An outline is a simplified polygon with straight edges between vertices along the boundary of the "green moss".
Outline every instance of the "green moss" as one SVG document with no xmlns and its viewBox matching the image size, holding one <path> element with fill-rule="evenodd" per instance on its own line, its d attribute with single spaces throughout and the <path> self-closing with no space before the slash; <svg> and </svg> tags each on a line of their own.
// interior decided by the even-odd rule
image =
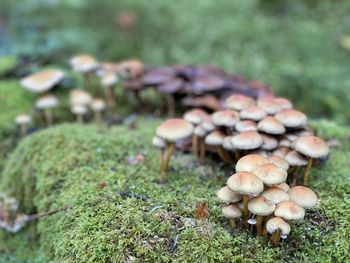
<svg viewBox="0 0 350 263">
<path fill-rule="evenodd" d="M 230 234 L 226 220 L 220 216 L 221 206 L 216 200 L 215 193 L 224 183 L 231 169 L 211 162 L 201 166 L 190 155 L 177 153 L 173 159 L 167 183 L 163 185 L 158 183 L 158 151 L 150 146 L 150 141 L 159 122 L 145 118 L 138 121 L 136 130 L 124 126 L 110 129 L 95 126 L 63 125 L 40 132 L 24 139 L 11 156 L 3 173 L 0 186 L 20 201 L 24 212 L 55 210 L 66 205 L 73 205 L 74 208 L 40 220 L 36 226 L 39 237 L 37 250 L 44 252 L 46 258 L 56 262 L 79 262 L 164 261 L 186 262 L 191 261 L 222 261 L 267 262 L 276 261 L 299 262 L 345 262 L 349 260 L 350 214 L 348 191 L 350 187 L 348 161 L 350 157 L 350 143 L 348 137 L 350 130 L 331 123 L 319 125 L 320 133 L 329 138 L 337 138 L 342 144 L 333 150 L 326 165 L 313 169 L 311 176 L 311 187 L 316 189 L 321 199 L 320 205 L 309 213 L 308 221 L 297 223 L 287 241 L 277 248 L 272 248 L 264 238 L 256 238 L 239 229 Z M 194 212 L 199 203 L 207 202 L 209 209 L 209 221 L 197 222 L 194 218 Z M 126 159 L 141 153 L 145 158 L 143 165 L 129 165 Z M 149 198 L 145 201 L 133 197 L 122 197 L 119 193 L 124 191 Z M 174 239 L 178 239 L 176 249 L 173 248 Z M 333 131 L 327 131 L 327 125 Z"/>
<path fill-rule="evenodd" d="M 18 62 L 16 57 L 12 56 L 13 57 L 0 57 L 0 76 L 1 76 L 5 74 L 9 71 L 16 67 L 16 66 Z"/>
</svg>

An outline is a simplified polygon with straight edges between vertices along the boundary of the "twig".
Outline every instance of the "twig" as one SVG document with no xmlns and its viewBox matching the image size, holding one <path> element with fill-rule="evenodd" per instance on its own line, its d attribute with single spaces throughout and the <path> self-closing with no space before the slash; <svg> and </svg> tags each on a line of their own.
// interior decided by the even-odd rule
<svg viewBox="0 0 350 263">
<path fill-rule="evenodd" d="M 120 197 L 124 197 L 135 198 L 139 200 L 144 201 L 146 202 L 152 200 L 149 197 L 141 195 L 135 194 L 129 191 L 124 191 L 122 192 L 118 192 L 115 194 L 122 196 Z"/>
<path fill-rule="evenodd" d="M 27 222 L 39 219 L 43 217 L 49 216 L 55 214 L 59 212 L 68 210 L 69 209 L 73 208 L 73 206 L 72 205 L 68 205 L 59 209 L 47 212 L 40 213 L 27 216 L 26 220 Z"/>
</svg>

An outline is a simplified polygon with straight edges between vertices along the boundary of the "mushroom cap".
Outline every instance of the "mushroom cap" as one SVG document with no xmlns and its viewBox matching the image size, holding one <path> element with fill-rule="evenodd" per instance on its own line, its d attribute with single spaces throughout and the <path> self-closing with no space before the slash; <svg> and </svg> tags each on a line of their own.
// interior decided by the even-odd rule
<svg viewBox="0 0 350 263">
<path fill-rule="evenodd" d="M 81 105 L 86 106 L 90 104 L 92 100 L 92 96 L 87 92 L 83 90 L 79 89 L 74 89 L 72 90 L 71 91 L 69 97 L 70 104 L 73 105 Z"/>
<path fill-rule="evenodd" d="M 272 155 L 274 155 L 284 158 L 288 153 L 290 151 L 288 147 L 286 147 L 282 146 L 284 147 L 279 147 L 272 152 Z"/>
<path fill-rule="evenodd" d="M 225 135 L 222 131 L 216 130 L 208 134 L 205 138 L 205 143 L 208 145 L 217 146 L 221 146 L 223 143 L 225 136 Z"/>
<path fill-rule="evenodd" d="M 194 135 L 198 136 L 199 137 L 204 137 L 207 133 L 207 132 L 203 127 L 202 125 L 199 125 L 195 127 L 194 130 Z"/>
<path fill-rule="evenodd" d="M 279 135 L 285 133 L 286 129 L 285 128 L 277 119 L 272 116 L 268 116 L 258 122 L 258 130 L 264 132 L 268 134 Z"/>
<path fill-rule="evenodd" d="M 212 123 L 212 120 L 210 115 L 207 115 L 203 117 L 202 122 L 201 124 L 204 129 L 208 132 L 210 132 L 214 130 L 215 130 L 216 126 Z"/>
<path fill-rule="evenodd" d="M 258 148 L 263 144 L 263 139 L 261 135 L 258 132 L 254 131 L 246 131 L 233 136 L 231 142 L 233 146 L 235 149 L 244 150 L 250 150 Z"/>
<path fill-rule="evenodd" d="M 49 94 L 48 95 L 44 95 L 38 98 L 35 103 L 36 108 L 40 110 L 51 109 L 57 107 L 59 102 L 56 96 Z"/>
<path fill-rule="evenodd" d="M 272 156 L 268 158 L 268 162 L 271 163 L 272 163 L 281 168 L 287 171 L 289 168 L 289 164 L 285 159 L 281 157 L 276 155 L 272 155 Z"/>
<path fill-rule="evenodd" d="M 240 218 L 242 215 L 242 213 L 240 209 L 237 205 L 231 204 L 228 205 L 223 207 L 222 210 L 222 214 L 227 218 Z"/>
<path fill-rule="evenodd" d="M 240 111 L 245 109 L 251 106 L 255 105 L 255 103 L 254 99 L 244 95 L 231 95 L 226 101 L 226 106 L 230 109 L 236 110 Z"/>
<path fill-rule="evenodd" d="M 156 133 L 158 137 L 165 139 L 165 140 L 170 142 L 174 142 L 180 139 L 186 138 L 192 135 L 194 129 L 193 125 L 189 122 L 182 119 L 169 119 L 164 122 L 157 128 Z"/>
<path fill-rule="evenodd" d="M 240 118 L 242 119 L 246 119 L 255 121 L 259 121 L 267 116 L 266 112 L 261 108 L 258 106 L 253 105 L 243 110 L 239 113 Z"/>
<path fill-rule="evenodd" d="M 162 149 L 163 148 L 167 145 L 166 144 L 164 140 L 156 136 L 154 136 L 152 140 L 153 147 L 154 146 Z"/>
<path fill-rule="evenodd" d="M 314 158 L 320 158 L 328 155 L 329 151 L 329 148 L 326 142 L 320 138 L 315 136 L 302 136 L 304 137 L 299 137 L 294 143 L 294 148 L 300 153 L 309 157 Z"/>
<path fill-rule="evenodd" d="M 142 75 L 143 74 L 145 69 L 143 64 L 141 61 L 134 59 L 132 60 L 125 61 L 119 64 L 118 69 L 118 74 L 123 77 L 121 78 L 130 79 L 134 79 Z"/>
<path fill-rule="evenodd" d="M 257 102 L 257 105 L 262 109 L 269 115 L 274 115 L 283 109 L 282 108 L 279 104 L 280 103 L 276 103 L 273 98 L 269 98 L 261 97 L 263 98 L 259 98 Z"/>
<path fill-rule="evenodd" d="M 288 193 L 290 197 L 290 200 L 294 201 L 297 204 L 305 209 L 309 209 L 314 207 L 317 203 L 318 199 L 316 195 L 310 188 L 303 186 L 293 186 Z"/>
<path fill-rule="evenodd" d="M 238 121 L 235 126 L 236 131 L 240 132 L 251 131 L 257 131 L 257 124 L 253 121 L 249 120 L 246 120 L 242 121 Z"/>
<path fill-rule="evenodd" d="M 91 105 L 90 105 L 92 110 L 97 111 L 97 112 L 102 111 L 106 109 L 106 104 L 104 100 L 100 98 L 96 98 L 92 100 Z"/>
<path fill-rule="evenodd" d="M 273 213 L 276 207 L 275 203 L 274 203 L 262 196 L 258 196 L 249 200 L 248 205 L 248 210 L 252 213 L 256 215 L 265 216 L 269 215 Z"/>
<path fill-rule="evenodd" d="M 274 97 L 273 100 L 273 102 L 277 103 L 282 109 L 289 109 L 293 108 L 293 105 L 291 101 L 285 98 L 279 97 Z"/>
<path fill-rule="evenodd" d="M 226 186 L 224 186 L 217 192 L 217 196 L 220 200 L 221 201 L 225 203 L 236 203 L 242 200 L 242 195 L 239 194 L 232 191 Z"/>
<path fill-rule="evenodd" d="M 223 148 L 228 150 L 232 150 L 234 149 L 231 143 L 232 137 L 234 136 L 226 136 L 223 141 L 222 146 Z"/>
<path fill-rule="evenodd" d="M 308 119 L 307 121 L 307 116 L 303 113 L 299 111 L 297 111 L 293 109 L 286 109 L 280 112 L 275 115 L 275 118 L 286 127 L 289 128 L 297 128 L 304 127 L 307 125 Z"/>
<path fill-rule="evenodd" d="M 287 179 L 287 171 L 279 167 L 272 163 L 266 163 L 256 168 L 253 172 L 259 179 L 263 181 L 264 184 L 268 185 L 272 185 L 279 184 L 283 182 Z"/>
<path fill-rule="evenodd" d="M 24 114 L 19 114 L 21 115 L 17 115 L 15 119 L 15 123 L 19 125 L 26 125 L 31 123 L 32 121 L 32 119 L 30 115 Z"/>
<path fill-rule="evenodd" d="M 261 155 L 257 154 L 249 154 L 251 155 L 247 155 L 239 159 L 236 164 L 236 172 L 252 172 L 258 167 L 266 163 L 267 163 L 267 158 Z"/>
<path fill-rule="evenodd" d="M 74 71 L 82 73 L 85 73 L 93 71 L 97 69 L 99 65 L 95 58 L 89 55 L 85 54 L 79 54 L 81 55 L 77 55 L 71 58 L 69 62 Z"/>
<path fill-rule="evenodd" d="M 237 112 L 232 110 L 221 110 L 223 111 L 218 111 L 213 114 L 212 117 L 212 121 L 214 125 L 219 126 L 230 127 L 234 127 L 235 125 L 239 120 L 239 116 Z"/>
<path fill-rule="evenodd" d="M 267 221 L 266 226 L 267 232 L 271 234 L 279 230 L 280 231 L 282 235 L 287 235 L 290 233 L 291 229 L 290 225 L 280 217 L 275 217 L 271 218 Z"/>
<path fill-rule="evenodd" d="M 280 217 L 286 220 L 296 220 L 303 219 L 305 215 L 305 210 L 300 206 L 294 202 L 292 201 L 285 201 L 278 203 L 274 213 L 275 216 Z"/>
<path fill-rule="evenodd" d="M 261 135 L 263 139 L 263 143 L 261 147 L 261 148 L 265 150 L 269 150 L 269 151 L 274 149 L 277 148 L 278 144 L 278 142 L 276 138 L 272 136 L 265 134 L 261 134 Z"/>
<path fill-rule="evenodd" d="M 77 105 L 72 105 L 71 110 L 72 113 L 78 115 L 83 115 L 87 113 L 88 111 L 86 107 L 84 105 L 76 104 Z"/>
<path fill-rule="evenodd" d="M 202 121 L 204 116 L 208 115 L 207 114 L 204 110 L 200 109 L 193 109 L 189 111 L 188 111 L 184 114 L 183 119 L 190 122 L 195 125 L 199 125 Z"/>
<path fill-rule="evenodd" d="M 282 190 L 283 191 L 287 193 L 288 191 L 289 193 L 290 187 L 287 183 L 283 182 L 284 183 L 274 185 L 270 187 L 274 187 Z"/>
<path fill-rule="evenodd" d="M 47 70 L 43 70 L 25 77 L 24 78 L 20 80 L 20 84 L 26 89 L 31 92 L 36 93 L 43 93 L 49 90 L 55 85 L 61 81 L 64 77 L 64 72 L 60 70 L 56 69 L 49 69 Z"/>
<path fill-rule="evenodd" d="M 114 85 L 118 82 L 118 76 L 113 72 L 106 72 L 106 73 L 102 75 L 101 80 L 101 84 L 105 87 L 110 87 Z"/>
<path fill-rule="evenodd" d="M 284 157 L 287 162 L 288 162 L 290 166 L 306 166 L 308 162 L 306 157 L 298 152 L 294 150 L 292 151 L 291 151 Z"/>
<path fill-rule="evenodd" d="M 248 172 L 238 172 L 229 177 L 229 178 L 227 182 L 227 187 L 228 185 L 229 189 L 235 192 L 242 194 L 255 196 L 259 194 L 263 191 L 264 187 L 263 183 L 257 176 L 252 173 Z"/>
<path fill-rule="evenodd" d="M 290 199 L 289 194 L 284 191 L 276 187 L 272 187 L 267 189 L 260 195 L 262 196 L 274 203 L 277 204 L 283 201 L 289 201 Z"/>
</svg>

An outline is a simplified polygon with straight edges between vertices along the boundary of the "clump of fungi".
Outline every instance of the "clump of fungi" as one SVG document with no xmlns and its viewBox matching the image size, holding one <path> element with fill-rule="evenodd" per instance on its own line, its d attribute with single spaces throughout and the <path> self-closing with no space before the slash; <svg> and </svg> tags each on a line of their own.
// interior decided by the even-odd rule
<svg viewBox="0 0 350 263">
<path fill-rule="evenodd" d="M 291 188 L 286 184 L 288 165 L 281 159 L 273 157 L 268 158 L 257 154 L 250 154 L 239 159 L 235 167 L 236 173 L 229 177 L 227 181 L 227 185 L 221 188 L 217 193 L 219 200 L 225 204 L 222 209 L 223 216 L 229 219 L 230 226 L 234 229 L 239 221 L 246 229 L 250 229 L 258 236 L 266 236 L 270 234 L 270 240 L 273 245 L 278 245 L 281 238 L 285 239 L 290 232 L 292 221 L 304 219 L 306 211 L 316 206 L 318 201 L 316 194 L 309 188 L 305 186 L 294 186 Z"/>
</svg>

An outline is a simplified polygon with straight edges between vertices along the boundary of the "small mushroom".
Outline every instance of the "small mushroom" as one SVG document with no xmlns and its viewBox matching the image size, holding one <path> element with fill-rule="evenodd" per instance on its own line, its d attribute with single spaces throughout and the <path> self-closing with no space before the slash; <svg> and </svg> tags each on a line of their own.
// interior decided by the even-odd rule
<svg viewBox="0 0 350 263">
<path fill-rule="evenodd" d="M 205 143 L 208 145 L 215 146 L 218 154 L 223 161 L 229 163 L 234 163 L 234 162 L 231 157 L 228 153 L 222 146 L 224 141 L 225 135 L 222 131 L 216 130 L 212 132 L 205 137 Z"/>
<path fill-rule="evenodd" d="M 189 111 L 188 111 L 184 114 L 183 119 L 193 124 L 193 125 L 197 125 L 201 124 L 202 120 L 203 120 L 204 116 L 208 116 L 206 112 L 200 109 L 193 109 Z M 204 137 L 206 133 L 204 129 L 201 127 L 197 126 L 194 131 L 194 133 L 192 137 L 192 148 L 193 154 L 197 157 L 199 157 L 198 150 L 199 141 L 199 137 Z"/>
<path fill-rule="evenodd" d="M 84 115 L 87 114 L 88 111 L 86 107 L 83 105 L 76 104 L 71 107 L 71 111 L 75 116 L 76 114 L 76 119 L 78 123 L 84 123 Z"/>
<path fill-rule="evenodd" d="M 302 128 L 306 126 L 307 126 L 307 121 L 308 123 L 307 117 L 305 114 L 299 111 L 297 111 L 293 109 L 285 109 L 275 115 L 275 118 L 286 127 L 295 129 L 298 128 Z"/>
<path fill-rule="evenodd" d="M 199 126 L 195 127 L 193 134 L 193 141 L 192 139 L 193 147 L 193 151 L 196 157 L 199 158 L 199 157 L 203 160 L 204 158 L 206 149 L 205 144 L 204 138 L 207 133 L 205 129 L 204 129 L 202 125 L 197 125 Z"/>
<path fill-rule="evenodd" d="M 69 97 L 69 101 L 71 105 L 79 105 L 88 106 L 91 102 L 92 100 L 92 96 L 87 92 L 83 90 L 79 89 L 74 89 L 70 91 Z"/>
<path fill-rule="evenodd" d="M 222 212 L 225 217 L 229 219 L 230 225 L 232 229 L 236 227 L 236 223 L 235 219 L 240 218 L 242 215 L 242 213 L 240 209 L 237 205 L 233 204 L 228 204 L 230 205 L 225 206 L 222 208 Z"/>
<path fill-rule="evenodd" d="M 258 123 L 258 129 L 259 131 L 267 133 L 267 134 L 278 135 L 285 133 L 286 130 L 282 123 L 281 123 L 275 118 L 271 116 L 267 116 Z"/>
<path fill-rule="evenodd" d="M 30 125 L 32 121 L 32 119 L 30 115 L 25 114 L 21 114 L 16 116 L 15 121 L 16 124 L 19 125 L 20 129 L 20 133 L 22 137 L 26 136 L 27 134 L 28 125 Z"/>
<path fill-rule="evenodd" d="M 89 55 L 85 54 L 80 54 L 71 58 L 69 62 L 73 70 L 79 73 L 82 73 L 84 77 L 85 87 L 85 88 L 91 92 L 93 91 L 93 89 L 91 81 L 92 73 L 96 70 L 98 69 L 99 65 L 95 58 Z"/>
<path fill-rule="evenodd" d="M 298 172 L 300 167 L 303 167 L 307 165 L 308 164 L 308 160 L 305 156 L 294 150 L 292 151 L 291 151 L 284 157 L 287 162 L 289 163 L 290 167 L 289 174 L 293 176 L 293 182 L 296 182 L 297 179 L 296 176 Z"/>
<path fill-rule="evenodd" d="M 263 196 L 259 196 L 252 198 L 248 203 L 248 209 L 252 214 L 256 215 L 256 222 L 257 236 L 259 236 L 263 235 L 263 225 L 264 217 L 272 214 L 274 211 L 276 207 L 275 203 L 274 203 L 267 199 Z"/>
<path fill-rule="evenodd" d="M 236 203 L 241 201 L 243 197 L 242 196 L 241 194 L 236 193 L 232 191 L 226 186 L 224 186 L 217 192 L 217 196 L 220 201 L 224 203 Z"/>
<path fill-rule="evenodd" d="M 276 155 L 273 155 L 268 158 L 268 163 L 272 163 L 281 168 L 287 171 L 288 171 L 289 167 L 289 163 L 283 158 Z"/>
<path fill-rule="evenodd" d="M 101 76 L 101 83 L 105 90 L 105 95 L 106 101 L 108 106 L 112 107 L 115 106 L 116 100 L 115 102 L 115 97 L 114 88 L 118 81 L 118 78 L 115 72 L 107 72 Z"/>
<path fill-rule="evenodd" d="M 56 96 L 50 94 L 39 97 L 35 103 L 35 106 L 38 110 L 43 111 L 45 118 L 47 126 L 51 126 L 53 122 L 53 118 L 52 109 L 58 106 L 59 101 L 58 100 Z"/>
<path fill-rule="evenodd" d="M 244 95 L 231 95 L 226 101 L 226 107 L 230 109 L 240 111 L 246 109 L 251 106 L 254 106 L 255 104 L 255 103 L 254 99 L 251 98 Z"/>
<path fill-rule="evenodd" d="M 240 118 L 244 120 L 244 119 L 249 120 L 255 121 L 259 121 L 266 117 L 267 115 L 265 111 L 258 106 L 251 106 L 243 110 L 239 113 Z"/>
<path fill-rule="evenodd" d="M 236 172 L 252 172 L 258 167 L 266 163 L 267 163 L 267 158 L 261 155 L 257 154 L 250 154 L 240 158 L 236 164 Z"/>
<path fill-rule="evenodd" d="M 160 149 L 160 170 L 163 166 L 164 158 L 164 150 L 166 146 L 166 144 L 164 140 L 156 136 L 154 138 L 153 136 L 152 142 L 153 146 L 154 146 Z"/>
<path fill-rule="evenodd" d="M 42 94 L 47 92 L 51 89 L 63 79 L 65 75 L 63 71 L 56 69 L 50 69 L 41 71 L 38 72 L 30 75 L 23 78 L 20 82 L 23 87 L 31 92 L 39 94 Z"/>
<path fill-rule="evenodd" d="M 294 201 L 294 202 L 305 209 L 310 209 L 317 205 L 318 200 L 317 196 L 310 188 L 303 186 L 293 186 L 288 193 L 290 198 L 290 200 Z"/>
<path fill-rule="evenodd" d="M 274 115 L 282 110 L 282 108 L 280 104 L 278 102 L 274 101 L 274 98 L 266 97 L 262 97 L 257 100 L 257 105 L 262 109 L 269 115 Z"/>
<path fill-rule="evenodd" d="M 287 171 L 284 169 L 279 167 L 272 163 L 266 163 L 256 168 L 253 172 L 263 183 L 269 186 L 270 186 L 282 183 L 287 179 Z"/>
<path fill-rule="evenodd" d="M 290 233 L 291 229 L 290 225 L 286 222 L 280 217 L 274 217 L 270 219 L 269 219 L 266 224 L 266 228 L 268 233 L 272 234 L 272 235 L 270 239 L 271 243 L 276 246 L 277 245 L 279 244 L 279 241 L 282 235 L 286 236 L 287 235 Z"/>
<path fill-rule="evenodd" d="M 106 108 L 106 104 L 104 100 L 99 98 L 95 98 L 97 99 L 93 99 L 90 105 L 90 106 L 94 113 L 94 118 L 97 123 L 101 123 L 102 121 L 102 113 Z"/>
<path fill-rule="evenodd" d="M 261 135 L 258 132 L 254 131 L 245 131 L 247 132 L 242 132 L 238 134 L 233 136 L 231 141 L 232 145 L 236 150 L 236 159 L 237 161 L 240 157 L 240 151 L 254 150 L 255 149 L 259 148 L 263 143 L 263 139 Z"/>
<path fill-rule="evenodd" d="M 230 129 L 234 128 L 235 124 L 239 121 L 239 116 L 237 112 L 233 110 L 221 110 L 223 111 L 218 111 L 213 114 L 212 117 L 212 123 L 218 127 L 222 127 L 226 128 L 227 133 L 230 134 Z"/>
<path fill-rule="evenodd" d="M 253 131 L 257 131 L 257 125 L 254 121 L 248 120 L 243 120 L 245 121 L 240 121 L 236 123 L 235 128 L 237 132 Z"/>
</svg>

